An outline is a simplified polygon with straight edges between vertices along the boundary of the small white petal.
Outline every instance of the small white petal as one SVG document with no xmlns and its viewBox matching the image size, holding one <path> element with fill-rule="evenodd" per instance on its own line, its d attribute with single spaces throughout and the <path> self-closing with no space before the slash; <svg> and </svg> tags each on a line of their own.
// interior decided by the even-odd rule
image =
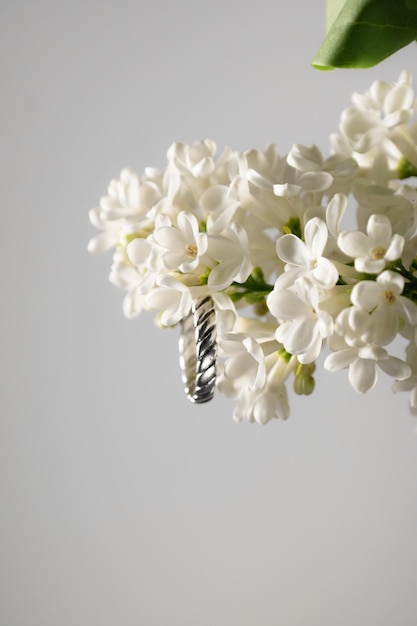
<svg viewBox="0 0 417 626">
<path fill-rule="evenodd" d="M 324 191 L 330 187 L 333 181 L 333 176 L 327 172 L 321 171 L 323 172 L 307 172 L 303 174 L 300 178 L 300 183 L 303 191 L 312 192 L 320 192 Z"/>
<path fill-rule="evenodd" d="M 377 274 L 384 269 L 386 264 L 384 259 L 375 259 L 364 257 L 360 257 L 355 259 L 354 264 L 355 269 L 359 272 L 362 272 L 370 274 Z"/>
<path fill-rule="evenodd" d="M 284 184 L 277 184 L 273 185 L 273 190 L 275 195 L 282 197 L 293 197 L 298 196 L 302 188 L 298 185 L 286 183 Z"/>
<path fill-rule="evenodd" d="M 377 377 L 376 362 L 373 360 L 359 358 L 350 364 L 348 376 L 350 383 L 357 392 L 362 393 L 366 393 L 374 387 L 377 381 Z"/>
<path fill-rule="evenodd" d="M 276 250 L 279 257 L 285 262 L 300 266 L 307 266 L 310 262 L 310 257 L 306 245 L 302 242 L 300 238 L 293 234 L 286 234 L 279 238 L 276 243 Z"/>
<path fill-rule="evenodd" d="M 234 260 L 230 261 L 223 261 L 215 266 L 210 272 L 208 279 L 208 285 L 211 289 L 218 290 L 222 290 L 231 285 L 235 279 L 236 275 L 238 272 L 239 268 Z"/>
<path fill-rule="evenodd" d="M 278 319 L 291 320 L 304 316 L 307 308 L 306 303 L 301 300 L 295 293 L 286 289 L 278 290 L 274 289 L 267 297 L 267 305 L 272 314 Z"/>
<path fill-rule="evenodd" d="M 417 305 L 412 301 L 405 297 L 400 296 L 397 300 L 399 306 L 399 310 L 402 318 L 406 321 L 414 326 L 417 325 Z"/>
<path fill-rule="evenodd" d="M 134 265 L 141 266 L 146 264 L 149 258 L 152 248 L 151 243 L 145 239 L 141 238 L 136 238 L 128 244 L 126 251 L 129 259 Z"/>
<path fill-rule="evenodd" d="M 386 373 L 390 376 L 395 378 L 398 380 L 403 380 L 408 378 L 411 374 L 411 368 L 403 361 L 396 357 L 390 356 L 385 359 L 381 359 L 378 363 L 379 367 Z"/>
<path fill-rule="evenodd" d="M 373 310 L 381 301 L 381 286 L 372 281 L 361 281 L 354 286 L 351 293 L 351 300 L 353 304 L 364 309 L 369 312 Z"/>
<path fill-rule="evenodd" d="M 327 227 L 323 220 L 317 218 L 313 218 L 307 222 L 304 233 L 306 245 L 310 251 L 313 258 L 316 259 L 320 257 L 323 251 L 327 241 L 328 235 Z"/>
<path fill-rule="evenodd" d="M 325 258 L 320 258 L 316 266 L 312 272 L 312 275 L 317 283 L 321 286 L 326 289 L 330 289 L 334 287 L 338 280 L 339 275 L 337 270 L 335 266 L 330 261 Z"/>
<path fill-rule="evenodd" d="M 398 234 L 394 234 L 388 247 L 385 255 L 385 259 L 389 261 L 397 260 L 401 257 L 403 250 L 405 241 L 403 237 Z"/>
<path fill-rule="evenodd" d="M 339 193 L 332 198 L 327 207 L 326 212 L 326 220 L 330 234 L 334 237 L 337 238 L 339 231 L 340 222 L 344 215 L 347 207 L 347 195 Z"/>
<path fill-rule="evenodd" d="M 339 248 L 347 255 L 352 258 L 365 257 L 369 255 L 370 245 L 368 237 L 363 233 L 359 231 L 342 231 L 339 235 L 337 241 Z"/>
<path fill-rule="evenodd" d="M 90 240 L 88 244 L 88 252 L 95 254 L 100 254 L 106 252 L 117 244 L 119 236 L 119 232 L 110 231 L 106 231 L 97 235 Z"/>
<path fill-rule="evenodd" d="M 392 231 L 391 223 L 387 216 L 380 214 L 374 214 L 370 216 L 367 225 L 367 233 L 375 245 L 379 245 L 386 249 L 390 242 Z"/>
<path fill-rule="evenodd" d="M 377 282 L 381 289 L 389 289 L 394 293 L 399 295 L 403 292 L 405 280 L 404 277 L 397 273 L 389 270 L 387 270 L 378 275 Z"/>
<path fill-rule="evenodd" d="M 355 360 L 357 359 L 357 350 L 353 348 L 350 349 L 342 350 L 333 353 L 327 356 L 324 362 L 324 368 L 330 372 L 334 372 L 347 367 Z"/>
</svg>

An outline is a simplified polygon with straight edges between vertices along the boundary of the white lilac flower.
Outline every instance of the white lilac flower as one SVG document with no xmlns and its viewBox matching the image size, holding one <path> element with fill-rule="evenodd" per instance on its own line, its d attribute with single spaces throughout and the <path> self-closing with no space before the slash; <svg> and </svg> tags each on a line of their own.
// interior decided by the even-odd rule
<svg viewBox="0 0 417 626">
<path fill-rule="evenodd" d="M 149 173 L 154 178 L 140 180 L 139 176 L 130 169 L 126 168 L 121 171 L 120 179 L 113 179 L 110 183 L 108 189 L 108 195 L 101 198 L 99 207 L 90 210 L 90 220 L 94 226 L 103 232 L 91 239 L 88 248 L 90 252 L 99 253 L 104 252 L 118 244 L 121 235 L 152 228 L 152 221 L 148 213 L 162 198 L 161 186 L 162 182 L 162 174 L 156 170 Z"/>
<path fill-rule="evenodd" d="M 162 214 L 168 217 L 173 221 L 181 210 L 192 211 L 195 203 L 193 195 L 186 184 L 184 185 L 179 172 L 176 168 L 171 167 L 167 167 L 164 172 L 162 183 L 162 196 L 159 202 L 155 204 L 149 212 L 148 217 L 155 223 L 158 216 Z"/>
<path fill-rule="evenodd" d="M 305 242 L 293 234 L 285 234 L 277 240 L 276 248 L 278 257 L 286 263 L 285 272 L 279 279 L 279 288 L 285 288 L 293 284 L 298 277 L 309 277 L 319 286 L 325 289 L 331 289 L 338 281 L 338 271 L 331 261 L 322 256 L 328 239 L 328 232 L 326 224 L 320 218 L 313 218 L 305 224 L 304 234 Z"/>
<path fill-rule="evenodd" d="M 359 272 L 363 272 L 371 274 L 376 274 L 384 270 L 388 262 L 396 260 L 400 258 L 404 247 L 404 238 L 400 235 L 396 234 L 392 234 L 391 222 L 387 216 L 375 214 L 369 218 L 366 230 L 367 234 L 360 231 L 344 231 L 340 233 L 337 241 L 340 248 L 345 254 L 353 258 L 355 269 Z"/>
<path fill-rule="evenodd" d="M 216 184 L 207 188 L 200 198 L 200 205 L 203 212 L 207 217 L 207 228 L 211 234 L 216 235 L 224 231 L 234 219 L 235 215 L 241 204 L 240 193 L 240 177 L 235 177 L 231 183 L 227 185 Z"/>
<path fill-rule="evenodd" d="M 231 148 L 226 148 L 217 158 L 215 155 L 217 147 L 214 141 L 208 139 L 203 141 L 198 141 L 191 144 L 177 143 L 172 144 L 167 154 L 168 160 L 167 172 L 169 176 L 174 172 L 178 175 L 180 183 L 179 190 L 187 191 L 187 195 L 182 197 L 186 202 L 182 208 L 188 211 L 192 210 L 192 203 L 196 206 L 200 203 L 200 199 L 205 190 L 217 184 L 227 184 L 229 180 L 230 159 L 234 157 Z M 177 207 L 179 205 L 177 195 L 176 200 Z"/>
<path fill-rule="evenodd" d="M 414 94 L 411 84 L 410 73 L 402 72 L 397 83 L 388 83 L 381 81 L 375 81 L 367 92 L 363 94 L 354 94 L 352 98 L 354 106 L 346 110 L 342 114 L 340 127 L 342 132 L 350 143 L 354 151 L 361 153 L 367 152 L 379 144 L 385 138 L 389 138 L 392 134 L 392 129 L 400 125 L 406 124 L 412 117 L 414 113 Z"/>
<path fill-rule="evenodd" d="M 264 152 L 253 150 L 245 152 L 247 168 L 241 173 L 246 177 L 251 203 L 244 205 L 268 226 L 280 230 L 292 214 L 291 206 L 285 197 L 275 193 L 275 187 L 278 181 L 288 181 L 292 176 L 294 170 L 288 163 L 286 158 L 280 157 L 275 146 L 270 144 Z"/>
<path fill-rule="evenodd" d="M 316 285 L 310 280 L 306 278 L 297 279 L 295 287 L 296 293 L 289 289 L 280 289 L 275 286 L 273 291 L 267 296 L 267 307 L 280 323 L 275 334 L 277 341 L 283 344 L 286 351 L 297 356 L 299 361 L 304 364 L 313 362 L 319 355 L 323 340 L 331 335 L 333 331 L 333 318 L 325 311 L 320 308 L 319 299 L 319 292 Z"/>
<path fill-rule="evenodd" d="M 90 221 L 94 226 L 102 231 L 102 232 L 91 238 L 88 244 L 88 250 L 90 253 L 97 254 L 103 253 L 114 247 L 118 244 L 123 227 L 123 218 L 109 220 L 100 208 L 97 207 L 90 210 L 89 215 Z"/>
<path fill-rule="evenodd" d="M 392 341 L 398 332 L 400 318 L 413 325 L 417 324 L 417 305 L 408 298 L 401 295 L 403 291 L 405 282 L 404 277 L 397 273 L 386 269 L 378 276 L 376 281 L 365 280 L 358 283 L 352 288 L 351 299 L 352 303 L 368 312 L 372 312 L 372 319 L 374 330 L 374 340 L 381 345 Z"/>
<path fill-rule="evenodd" d="M 164 267 L 162 261 L 162 250 L 155 244 L 152 235 L 145 239 L 137 237 L 128 243 L 126 250 L 127 257 L 130 262 L 143 273 L 152 273 L 156 275 L 160 273 L 164 273 Z"/>
<path fill-rule="evenodd" d="M 402 391 L 403 392 L 409 392 L 409 407 L 411 415 L 417 415 L 417 375 L 414 374 L 403 380 L 396 380 L 393 385 L 392 389 L 394 393 Z"/>
<path fill-rule="evenodd" d="M 185 273 L 195 271 L 199 264 L 201 256 L 204 255 L 207 249 L 207 235 L 203 232 L 199 232 L 199 227 L 197 219 L 193 214 L 185 212 L 180 212 L 177 218 L 177 225 L 163 225 L 155 230 L 153 237 L 155 241 L 165 251 L 162 255 L 162 260 L 167 270 L 178 270 Z"/>
<path fill-rule="evenodd" d="M 165 275 L 157 277 L 157 285 L 153 290 L 148 293 L 146 301 L 148 307 L 152 309 L 156 309 L 161 312 L 161 322 L 163 326 L 171 326 L 176 324 L 188 314 L 191 308 L 192 300 L 192 296 L 189 288 L 174 277 L 169 275 Z"/>
<path fill-rule="evenodd" d="M 208 176 L 214 171 L 215 167 L 213 158 L 217 148 L 216 143 L 208 138 L 207 140 L 195 142 L 192 144 L 188 144 L 177 142 L 173 143 L 167 152 L 168 161 L 173 164 L 183 174 L 190 174 L 194 177 Z"/>
<path fill-rule="evenodd" d="M 417 347 L 414 337 L 408 345 L 406 352 L 406 363 L 410 366 L 411 372 L 410 376 L 407 379 L 395 381 L 392 388 L 395 393 L 403 391 L 409 392 L 409 405 L 411 414 L 417 415 Z"/>
<path fill-rule="evenodd" d="M 126 294 L 123 303 L 123 311 L 125 316 L 130 319 L 135 317 L 148 308 L 146 298 L 146 294 L 153 288 L 155 281 L 155 275 L 149 272 L 145 269 L 133 267 L 128 261 L 124 249 L 117 249 L 114 255 L 109 278 L 110 282 L 116 286 L 125 290 Z"/>
<path fill-rule="evenodd" d="M 273 386 L 265 388 L 260 391 L 252 391 L 248 389 L 243 389 L 236 398 L 233 414 L 233 419 L 237 422 L 244 421 L 255 422 L 261 425 L 266 425 L 272 418 L 285 420 L 289 418 L 290 410 L 287 391 L 285 384 Z"/>
<path fill-rule="evenodd" d="M 236 403 L 233 413 L 233 419 L 238 422 L 243 421 L 255 422 L 261 425 L 265 425 L 272 419 L 281 419 L 286 420 L 289 416 L 290 410 L 285 382 L 294 369 L 297 363 L 296 357 L 292 357 L 289 361 L 279 358 L 276 353 L 268 355 L 265 360 L 267 372 L 265 384 L 260 390 L 252 390 L 246 385 L 241 385 L 239 380 L 232 381 L 234 385 L 225 384 L 227 379 L 221 375 L 219 386 L 229 397 L 233 397 Z"/>
<path fill-rule="evenodd" d="M 318 192 L 326 190 L 335 183 L 339 185 L 346 183 L 351 180 L 358 170 L 358 166 L 356 162 L 353 158 L 338 154 L 334 154 L 325 160 L 317 146 L 306 146 L 299 144 L 294 144 L 287 157 L 287 162 L 299 172 L 299 176 L 297 182 L 302 191 L 307 191 Z"/>
<path fill-rule="evenodd" d="M 203 213 L 207 215 L 207 229 L 213 234 L 219 234 L 226 230 L 232 221 L 238 221 L 242 215 L 252 214 L 262 221 L 265 227 L 272 227 L 279 228 L 287 221 L 289 214 L 286 201 L 275 196 L 273 190 L 274 183 L 284 162 L 279 156 L 275 146 L 268 146 L 265 152 L 254 150 L 243 153 L 235 153 L 229 160 L 229 179 L 221 183 L 211 185 L 201 194 L 200 205 Z"/>
<path fill-rule="evenodd" d="M 341 221 L 346 212 L 348 201 L 346 194 L 342 193 L 335 193 L 325 206 L 320 205 L 307 207 L 304 214 L 306 223 L 313 218 L 319 218 L 326 223 L 328 231 L 328 240 L 326 246 L 326 250 L 329 245 L 331 239 L 336 240 L 340 232 L 340 227 Z M 335 246 L 331 244 L 331 249 L 333 250 Z"/>
<path fill-rule="evenodd" d="M 253 404 L 253 416 L 255 421 L 260 424 L 263 425 L 267 424 L 272 418 L 285 420 L 289 418 L 290 410 L 287 391 L 284 384 L 278 384 L 274 386 L 268 385 L 267 387 L 255 400 Z"/>
<path fill-rule="evenodd" d="M 365 393 L 369 391 L 376 385 L 378 377 L 377 366 L 390 376 L 398 380 L 403 380 L 409 377 L 411 372 L 409 367 L 405 362 L 398 358 L 390 355 L 385 349 L 378 345 L 366 344 L 359 347 L 354 347 L 345 345 L 346 347 L 330 354 L 325 360 L 324 365 L 325 369 L 331 372 L 337 371 L 341 369 L 349 368 L 348 380 L 355 390 L 360 393 Z"/>
<path fill-rule="evenodd" d="M 219 235 L 209 236 L 207 253 L 217 264 L 212 268 L 208 277 L 208 284 L 209 288 L 215 291 L 221 290 L 226 288 L 234 282 L 243 283 L 248 277 L 252 268 L 248 247 L 248 236 L 244 228 L 238 224 L 232 224 L 228 229 L 227 236 Z"/>
<path fill-rule="evenodd" d="M 397 233 L 407 239 L 413 235 L 415 231 L 417 223 L 417 215 L 416 208 L 409 198 L 393 189 L 374 184 L 371 180 L 359 179 L 355 183 L 353 189 L 355 197 L 358 202 L 358 226 L 364 232 L 369 219 L 374 214 L 382 214 L 387 216 L 390 220 L 393 232 Z"/>
<path fill-rule="evenodd" d="M 319 218 L 325 222 L 328 230 L 328 238 L 323 252 L 323 256 L 330 259 L 340 275 L 346 280 L 353 278 L 357 279 L 357 272 L 347 264 L 350 258 L 343 253 L 339 247 L 337 241 L 340 231 L 341 222 L 346 212 L 348 202 L 348 198 L 345 193 L 336 193 L 329 201 L 326 206 L 316 206 L 308 207 L 305 212 L 305 218 L 306 222 L 314 217 Z"/>
<path fill-rule="evenodd" d="M 219 342 L 220 353 L 226 359 L 224 367 L 224 373 L 226 378 L 231 379 L 244 379 L 242 386 L 247 386 L 254 391 L 261 389 L 264 385 L 266 380 L 265 355 L 260 344 L 256 340 L 251 337 L 235 333 L 233 334 L 225 334 Z"/>
<path fill-rule="evenodd" d="M 400 155 L 415 167 L 417 167 L 417 122 L 415 122 L 409 126 L 402 126 L 395 128 L 392 134 L 392 139 L 399 151 Z"/>
<path fill-rule="evenodd" d="M 345 345 L 352 347 L 362 347 L 374 341 L 372 329 L 371 315 L 364 309 L 358 306 L 352 305 L 345 308 L 341 311 L 336 318 L 334 327 L 335 333 L 328 340 L 328 345 L 331 350 L 340 350 L 340 344 L 344 349 Z"/>
</svg>

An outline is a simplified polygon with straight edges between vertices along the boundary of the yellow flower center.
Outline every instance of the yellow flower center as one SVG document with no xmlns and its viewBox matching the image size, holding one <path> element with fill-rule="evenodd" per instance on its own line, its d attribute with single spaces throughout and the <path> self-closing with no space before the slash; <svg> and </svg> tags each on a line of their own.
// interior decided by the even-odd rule
<svg viewBox="0 0 417 626">
<path fill-rule="evenodd" d="M 382 259 L 384 258 L 386 251 L 383 247 L 379 246 L 372 250 L 372 255 L 373 259 L 377 260 Z"/>
<path fill-rule="evenodd" d="M 198 251 L 197 246 L 194 244 L 188 244 L 186 248 L 186 253 L 187 257 L 193 259 L 197 257 Z"/>
<path fill-rule="evenodd" d="M 395 301 L 395 296 L 391 290 L 386 290 L 384 293 L 384 297 L 385 301 L 389 304 L 393 304 Z"/>
</svg>

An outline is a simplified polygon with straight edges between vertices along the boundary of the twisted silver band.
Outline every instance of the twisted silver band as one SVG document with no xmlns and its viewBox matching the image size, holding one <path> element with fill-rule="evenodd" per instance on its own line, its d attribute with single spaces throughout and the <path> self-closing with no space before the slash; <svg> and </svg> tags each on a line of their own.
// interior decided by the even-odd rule
<svg viewBox="0 0 417 626">
<path fill-rule="evenodd" d="M 181 322 L 181 333 L 179 343 L 181 372 L 186 394 L 190 401 L 194 403 L 203 403 L 211 400 L 214 394 L 216 377 L 216 360 L 217 356 L 216 329 L 216 314 L 213 301 L 210 296 L 194 299 L 190 312 Z"/>
</svg>

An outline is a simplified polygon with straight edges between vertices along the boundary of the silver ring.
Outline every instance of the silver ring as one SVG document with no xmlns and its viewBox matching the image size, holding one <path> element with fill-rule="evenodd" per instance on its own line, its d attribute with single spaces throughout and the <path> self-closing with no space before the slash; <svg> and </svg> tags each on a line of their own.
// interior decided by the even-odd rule
<svg viewBox="0 0 417 626">
<path fill-rule="evenodd" d="M 181 333 L 179 343 L 181 372 L 186 394 L 190 401 L 194 403 L 203 403 L 212 399 L 215 390 L 217 349 L 216 314 L 213 301 L 210 296 L 194 299 L 189 315 L 181 320 Z"/>
</svg>

